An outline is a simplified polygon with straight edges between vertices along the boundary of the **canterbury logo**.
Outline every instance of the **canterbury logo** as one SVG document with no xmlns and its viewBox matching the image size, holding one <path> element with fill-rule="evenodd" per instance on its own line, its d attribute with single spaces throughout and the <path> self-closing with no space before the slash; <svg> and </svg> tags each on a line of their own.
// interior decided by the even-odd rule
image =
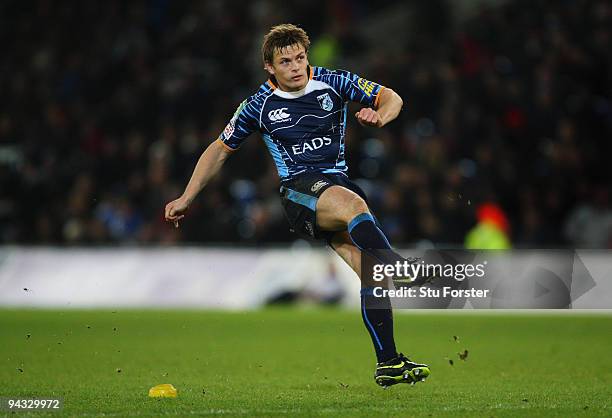
<svg viewBox="0 0 612 418">
<path fill-rule="evenodd" d="M 279 108 L 281 109 L 276 109 L 269 112 L 268 114 L 268 118 L 272 121 L 282 121 L 286 119 L 290 118 L 290 114 L 284 112 L 289 108 Z"/>
<path fill-rule="evenodd" d="M 323 181 L 318 181 L 311 187 L 311 191 L 315 193 L 317 192 L 323 187 L 328 184 L 327 182 Z"/>
</svg>

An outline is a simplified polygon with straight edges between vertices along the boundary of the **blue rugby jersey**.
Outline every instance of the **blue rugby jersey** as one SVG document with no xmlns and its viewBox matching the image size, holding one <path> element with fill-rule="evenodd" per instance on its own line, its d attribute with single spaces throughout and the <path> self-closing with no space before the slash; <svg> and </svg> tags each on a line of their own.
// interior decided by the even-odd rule
<svg viewBox="0 0 612 418">
<path fill-rule="evenodd" d="M 230 150 L 237 150 L 253 131 L 260 131 L 264 141 L 275 162 L 281 181 L 289 180 L 304 172 L 343 173 L 347 171 L 344 151 L 345 147 L 344 139 L 345 135 L 348 101 L 358 102 L 366 106 L 377 106 L 380 93 L 385 87 L 343 70 L 330 70 L 320 67 L 309 67 L 309 80 L 304 89 L 296 92 L 286 92 L 277 88 L 271 80 L 261 85 L 257 93 L 242 102 L 218 139 Z"/>
</svg>

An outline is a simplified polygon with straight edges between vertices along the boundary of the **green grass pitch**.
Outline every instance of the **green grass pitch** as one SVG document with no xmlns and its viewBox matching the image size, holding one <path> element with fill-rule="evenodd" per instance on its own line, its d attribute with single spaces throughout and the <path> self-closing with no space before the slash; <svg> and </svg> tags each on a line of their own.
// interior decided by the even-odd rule
<svg viewBox="0 0 612 418">
<path fill-rule="evenodd" d="M 234 416 L 417 416 L 516 417 L 544 416 L 573 417 L 612 416 L 612 315 L 561 314 L 555 315 L 438 312 L 396 313 L 396 340 L 404 353 L 429 364 L 433 373 L 427 382 L 413 386 L 397 385 L 384 391 L 373 383 L 374 361 L 371 343 L 357 310 L 279 308 L 237 313 L 189 311 L 0 310 L 0 397 L 60 397 L 64 399 L 63 416 L 178 416 L 211 415 Z M 177 399 L 151 399 L 146 395 L 150 386 L 170 382 L 180 391 Z M 34 411 L 30 416 L 59 416 Z M 469 354 L 464 361 L 457 354 L 467 349 Z"/>
</svg>

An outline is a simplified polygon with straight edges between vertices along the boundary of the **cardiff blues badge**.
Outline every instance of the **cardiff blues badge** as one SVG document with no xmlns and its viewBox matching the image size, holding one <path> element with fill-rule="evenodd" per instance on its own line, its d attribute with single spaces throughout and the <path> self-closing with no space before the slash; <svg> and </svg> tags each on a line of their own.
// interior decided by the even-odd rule
<svg viewBox="0 0 612 418">
<path fill-rule="evenodd" d="M 327 93 L 317 96 L 320 105 L 323 110 L 328 111 L 332 110 L 333 106 L 333 102 L 331 98 L 328 93 Z"/>
</svg>

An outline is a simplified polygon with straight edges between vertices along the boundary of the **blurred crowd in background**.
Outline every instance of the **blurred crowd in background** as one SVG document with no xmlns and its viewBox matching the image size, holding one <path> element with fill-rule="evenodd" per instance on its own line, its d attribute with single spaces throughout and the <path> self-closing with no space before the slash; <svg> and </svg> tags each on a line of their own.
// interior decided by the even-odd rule
<svg viewBox="0 0 612 418">
<path fill-rule="evenodd" d="M 455 2 L 440 0 L 421 2 L 347 0 L 251 1 L 27 1 L 6 0 L 0 3 L 0 200 L 0 244 L 145 244 L 185 242 L 209 244 L 232 243 L 255 245 L 295 241 L 279 205 L 277 169 L 257 133 L 226 163 L 221 174 L 203 191 L 178 229 L 163 221 L 164 204 L 180 195 L 202 150 L 220 134 L 238 104 L 266 80 L 260 54 L 261 38 L 272 25 L 285 22 L 300 24 L 311 36 L 310 64 L 347 69 L 394 89 L 405 99 L 401 117 L 383 129 L 363 128 L 350 119 L 346 141 L 350 177 L 363 186 L 392 243 L 398 246 L 424 243 L 461 245 L 476 222 L 476 211 L 483 203 L 494 204 L 505 213 L 509 239 L 514 247 L 544 248 L 555 247 L 612 248 L 612 52 L 612 6 L 610 1 L 492 1 L 465 14 L 457 13 Z"/>
</svg>

